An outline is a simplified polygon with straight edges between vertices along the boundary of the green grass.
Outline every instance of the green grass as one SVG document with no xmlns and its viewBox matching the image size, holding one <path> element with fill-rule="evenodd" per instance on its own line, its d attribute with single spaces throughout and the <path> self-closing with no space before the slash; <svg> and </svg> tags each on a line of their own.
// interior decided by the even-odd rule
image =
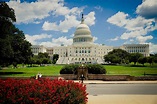
<svg viewBox="0 0 157 104">
<path fill-rule="evenodd" d="M 17 77 L 30 77 L 34 76 L 38 73 L 42 73 L 42 75 L 46 76 L 59 75 L 60 69 L 65 65 L 52 65 L 50 66 L 33 67 L 30 67 L 20 68 L 14 69 L 10 67 L 7 69 L 0 70 L 0 76 Z M 129 65 L 125 66 L 119 65 L 120 66 L 116 65 L 104 65 L 104 67 L 105 67 L 107 71 L 107 75 L 123 75 L 140 76 L 144 76 L 144 72 L 146 74 L 154 75 L 153 74 L 157 75 L 157 64 L 152 66 L 145 64 L 147 65 L 143 67 L 142 65 L 135 66 Z M 5 71 L 5 75 L 4 73 Z"/>
<path fill-rule="evenodd" d="M 4 76 L 19 77 L 30 77 L 34 76 L 38 73 L 42 73 L 42 75 L 47 76 L 58 75 L 60 71 L 60 69 L 64 66 L 62 65 L 54 65 L 50 66 L 46 66 L 36 67 L 32 67 L 18 68 L 14 69 L 12 68 L 0 70 L 1 75 L 1 77 L 3 72 L 9 72 L 9 75 L 8 73 L 7 75 L 3 75 Z M 12 73 L 14 74 L 10 74 L 11 71 L 11 73 Z"/>
<path fill-rule="evenodd" d="M 136 67 L 126 66 L 116 66 L 106 65 L 103 67 L 105 67 L 107 71 L 107 75 L 124 75 L 139 76 L 144 76 L 144 72 L 146 74 L 153 74 L 151 75 L 156 74 L 157 74 L 157 67 L 153 67 L 145 66 L 144 67 L 142 66 L 138 67 L 140 66 Z"/>
</svg>

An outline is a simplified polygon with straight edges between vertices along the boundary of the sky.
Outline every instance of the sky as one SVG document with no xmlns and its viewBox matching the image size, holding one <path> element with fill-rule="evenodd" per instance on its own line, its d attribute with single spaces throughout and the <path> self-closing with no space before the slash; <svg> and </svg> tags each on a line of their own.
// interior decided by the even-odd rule
<svg viewBox="0 0 157 104">
<path fill-rule="evenodd" d="M 17 19 L 15 23 L 16 27 L 23 31 L 27 40 L 34 45 L 43 45 L 47 47 L 59 46 L 62 44 L 67 45 L 71 45 L 73 36 L 77 26 L 80 24 L 82 14 L 84 14 L 85 23 L 88 25 L 91 31 L 91 34 L 94 38 L 94 43 L 100 44 L 104 44 L 108 46 L 121 46 L 124 44 L 150 44 L 150 53 L 157 53 L 157 0 L 5 0 L 9 6 L 15 10 L 16 19 Z"/>
</svg>

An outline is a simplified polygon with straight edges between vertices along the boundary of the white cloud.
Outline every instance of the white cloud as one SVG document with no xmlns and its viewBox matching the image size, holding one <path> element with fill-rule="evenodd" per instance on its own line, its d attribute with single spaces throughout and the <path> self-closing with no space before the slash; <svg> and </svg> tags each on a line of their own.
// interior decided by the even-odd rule
<svg viewBox="0 0 157 104">
<path fill-rule="evenodd" d="M 60 46 L 62 44 L 67 45 L 71 45 L 73 41 L 72 39 L 68 39 L 67 37 L 63 37 L 63 36 L 56 39 L 54 38 L 53 37 L 51 42 L 49 41 L 45 42 L 41 42 L 40 45 L 43 45 L 47 47 Z"/>
<path fill-rule="evenodd" d="M 39 22 L 38 20 L 41 20 L 49 16 L 50 16 L 50 12 L 54 11 L 56 8 L 61 7 L 62 3 L 59 1 L 63 1 L 61 0 L 38 0 L 35 2 L 28 3 L 26 2 L 21 3 L 20 1 L 16 1 L 16 0 L 14 1 L 12 0 L 8 2 L 8 5 L 15 10 L 16 20 L 17 18 L 17 23 L 29 23 L 36 22 L 36 20 Z"/>
<path fill-rule="evenodd" d="M 149 35 L 149 33 L 157 29 L 157 26 L 155 25 L 157 22 L 155 20 L 156 16 L 157 10 L 156 6 L 157 2 L 153 3 L 156 0 L 144 0 L 144 2 L 137 8 L 136 12 L 142 16 L 137 15 L 137 17 L 133 18 L 129 17 L 129 15 L 122 12 L 119 12 L 109 18 L 108 18 L 107 22 L 108 22 L 119 27 L 126 29 L 126 30 L 122 35 L 121 33 L 120 39 L 128 40 L 124 43 L 147 43 L 147 40 L 149 40 L 153 39 L 153 36 Z M 157 53 L 157 45 L 152 43 L 149 43 L 150 49 L 150 53 Z M 113 40 L 117 40 L 117 38 L 113 38 L 115 39 L 110 39 Z M 156 8 L 155 10 L 154 12 L 154 8 Z M 151 10 L 152 8 L 152 12 Z M 151 17 L 155 17 L 153 18 Z M 144 11 L 145 10 L 147 11 Z"/>
<path fill-rule="evenodd" d="M 51 38 L 53 36 L 51 35 L 45 34 L 33 35 L 33 36 L 26 34 L 25 36 L 27 41 L 28 40 L 31 44 L 35 45 L 38 44 L 38 41 L 44 39 Z"/>
<path fill-rule="evenodd" d="M 73 43 L 73 39 L 70 38 L 69 40 L 67 37 L 62 37 L 64 36 L 57 38 L 52 38 L 52 35 L 44 34 L 34 35 L 32 36 L 27 34 L 25 35 L 26 39 L 27 40 L 33 45 L 43 45 L 47 47 L 60 46 L 62 44 L 67 45 L 71 45 Z M 44 41 L 46 42 L 42 41 L 44 39 L 51 39 L 51 41 Z"/>
<path fill-rule="evenodd" d="M 17 21 L 16 23 L 18 24 L 23 23 L 33 23 L 38 24 L 42 22 L 46 17 L 50 17 L 51 16 L 53 18 L 52 16 L 56 17 L 57 16 L 63 16 L 64 20 L 62 20 L 54 22 L 45 21 L 42 27 L 44 31 L 45 30 L 51 30 L 55 31 L 68 32 L 68 30 L 72 28 L 77 26 L 80 22 L 80 15 L 83 11 L 85 7 L 74 7 L 70 8 L 64 5 L 64 0 L 38 0 L 34 2 L 29 3 L 27 2 L 20 2 L 20 0 L 18 1 L 14 0 L 16 1 L 10 0 L 12 1 L 7 2 L 9 6 L 15 10 L 15 13 Z M 95 12 L 91 12 L 85 16 L 86 18 L 85 22 L 90 26 L 95 24 Z M 79 21 L 78 19 L 79 17 Z"/>
<path fill-rule="evenodd" d="M 95 16 L 95 12 L 91 11 L 93 12 L 91 12 L 87 15 L 85 15 L 85 23 L 90 26 L 94 25 L 95 23 L 95 18 L 96 20 Z"/>
<path fill-rule="evenodd" d="M 56 31 L 69 32 L 67 31 L 73 27 L 76 27 L 80 22 L 75 18 L 77 17 L 73 15 L 71 16 L 67 15 L 66 14 L 65 19 L 64 21 L 60 21 L 59 25 L 56 25 L 58 24 L 53 22 L 51 23 L 47 21 L 43 24 L 42 28 L 44 29 L 42 30 L 52 30 Z"/>
<path fill-rule="evenodd" d="M 146 43 L 147 40 L 150 40 L 154 38 L 150 35 L 151 36 L 139 36 L 135 39 L 138 39 L 136 40 L 140 42 L 138 43 Z"/>
<path fill-rule="evenodd" d="M 109 18 L 108 18 L 107 22 L 108 22 L 117 26 L 125 28 L 127 30 L 119 37 L 122 39 L 126 39 L 137 38 L 137 39 L 139 43 L 143 42 L 147 42 L 146 41 L 153 38 L 151 35 L 151 37 L 149 36 L 144 36 L 146 35 L 150 32 L 156 29 L 156 27 L 152 24 L 156 21 L 153 19 L 146 19 L 140 16 L 138 16 L 135 18 L 129 18 L 129 15 L 122 12 L 119 12 L 117 13 Z M 143 40 L 140 40 L 141 39 Z"/>
<path fill-rule="evenodd" d="M 116 41 L 120 38 L 117 36 L 114 38 L 109 40 L 112 41 Z"/>
<path fill-rule="evenodd" d="M 110 23 L 118 26 L 121 27 L 125 25 L 126 25 L 127 21 L 127 19 L 126 19 L 128 16 L 129 15 L 122 12 L 119 11 L 119 12 L 107 19 L 107 23 L 108 21 Z"/>
<path fill-rule="evenodd" d="M 149 43 L 150 51 L 150 53 L 157 53 L 157 44 Z"/>
<path fill-rule="evenodd" d="M 15 13 L 17 21 L 16 23 L 37 23 L 41 22 L 41 20 L 52 15 L 52 14 L 58 16 L 75 15 L 81 15 L 79 14 L 83 12 L 84 7 L 80 7 L 80 8 L 77 7 L 69 8 L 64 5 L 64 0 L 38 0 L 35 2 L 27 3 L 29 2 L 22 2 L 21 4 L 20 0 L 18 1 L 14 0 L 14 1 L 12 0 L 8 2 L 7 2 L 9 6 L 15 10 Z"/>
<path fill-rule="evenodd" d="M 157 0 L 143 0 L 142 4 L 137 7 L 136 12 L 138 14 L 146 18 L 157 18 Z"/>
<path fill-rule="evenodd" d="M 65 5 L 63 4 L 59 6 L 55 9 L 55 10 L 53 14 L 58 16 L 63 15 L 63 16 L 68 14 L 71 15 L 80 15 L 83 11 L 84 7 L 79 7 L 81 8 L 75 7 L 71 8 L 71 9 L 67 7 L 63 6 Z"/>
<path fill-rule="evenodd" d="M 77 20 L 77 16 L 75 15 L 66 15 L 65 18 L 65 20 L 59 22 L 59 24 L 55 23 L 57 22 L 51 22 L 53 23 L 46 21 L 45 23 L 44 21 L 43 27 L 42 25 L 43 30 L 51 30 L 55 31 L 68 32 L 68 30 L 72 28 L 77 26 L 78 24 L 79 26 L 80 20 Z M 88 23 L 86 24 L 90 26 L 95 24 L 95 12 L 90 12 L 89 14 L 85 16 L 85 22 Z"/>
</svg>

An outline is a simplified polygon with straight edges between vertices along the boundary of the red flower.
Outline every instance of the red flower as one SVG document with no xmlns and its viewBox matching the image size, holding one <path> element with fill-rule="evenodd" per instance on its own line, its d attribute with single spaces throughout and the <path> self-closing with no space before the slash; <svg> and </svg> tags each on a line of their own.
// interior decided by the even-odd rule
<svg viewBox="0 0 157 104">
<path fill-rule="evenodd" d="M 26 104 L 29 103 L 34 104 L 38 103 L 41 104 L 46 103 L 59 104 L 63 103 L 64 104 L 71 103 L 69 104 L 74 103 L 78 104 L 83 103 L 85 104 L 87 101 L 88 100 L 86 90 L 86 86 L 82 84 L 78 83 L 74 83 L 73 81 L 68 81 L 60 79 L 58 80 L 42 79 L 39 81 L 40 80 L 28 79 L 8 79 L 4 80 L 0 79 L 0 104 L 13 103 L 22 103 Z"/>
</svg>

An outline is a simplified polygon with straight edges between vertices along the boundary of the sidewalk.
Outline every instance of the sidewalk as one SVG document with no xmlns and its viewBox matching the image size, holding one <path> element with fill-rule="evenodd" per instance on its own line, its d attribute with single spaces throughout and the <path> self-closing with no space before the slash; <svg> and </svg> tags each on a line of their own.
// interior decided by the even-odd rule
<svg viewBox="0 0 157 104">
<path fill-rule="evenodd" d="M 92 95 L 88 95 L 88 103 L 86 104 L 157 104 L 157 95 L 129 95 L 131 94 L 127 95 L 122 95 L 124 94 L 117 95 L 113 95 L 115 94 L 111 95 L 110 94 L 106 95 L 105 94 L 103 95 L 96 95 L 98 96 Z M 85 79 L 84 84 L 157 84 L 157 81 L 109 81 L 93 80 L 86 80 Z M 75 82 L 80 82 L 77 80 L 75 80 Z"/>
<path fill-rule="evenodd" d="M 88 103 L 86 104 L 157 104 L 157 95 L 97 95 L 99 96 L 88 95 Z"/>
<path fill-rule="evenodd" d="M 95 80 L 84 80 L 83 83 L 86 84 L 153 84 L 151 83 L 156 84 L 157 84 L 157 81 L 109 81 Z M 79 80 L 74 80 L 74 82 L 79 82 Z"/>
</svg>

